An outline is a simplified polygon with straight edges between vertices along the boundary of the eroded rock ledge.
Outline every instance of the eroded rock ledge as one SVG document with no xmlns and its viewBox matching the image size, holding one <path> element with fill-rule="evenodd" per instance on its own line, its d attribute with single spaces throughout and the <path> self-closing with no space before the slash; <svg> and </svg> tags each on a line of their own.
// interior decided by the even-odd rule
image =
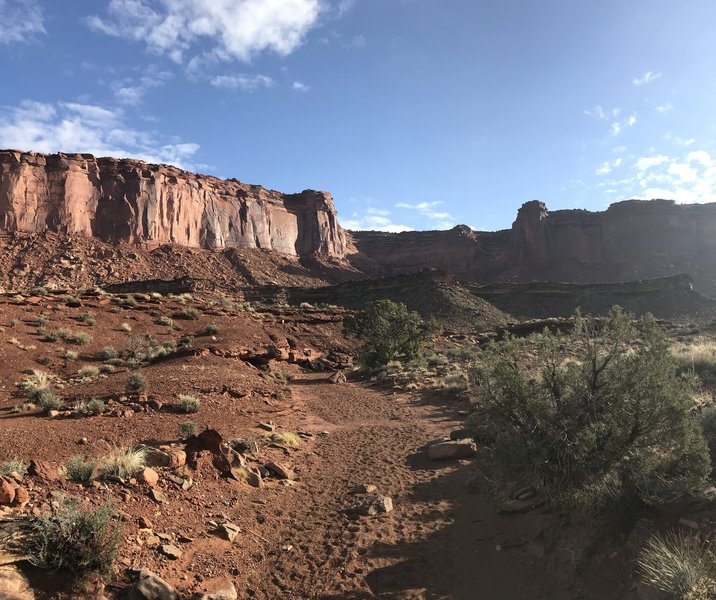
<svg viewBox="0 0 716 600">
<path fill-rule="evenodd" d="M 89 154 L 45 154 L 7 150 L 0 152 L 0 231 L 53 232 L 93 236 L 105 241 L 123 241 L 151 248 L 167 243 L 206 248 L 246 247 L 267 249 L 299 257 L 344 258 L 347 238 L 339 225 L 330 193 L 309 190 L 296 194 L 284 194 L 261 187 L 188 172 L 169 165 L 156 165 L 129 159 L 97 158 Z"/>
</svg>

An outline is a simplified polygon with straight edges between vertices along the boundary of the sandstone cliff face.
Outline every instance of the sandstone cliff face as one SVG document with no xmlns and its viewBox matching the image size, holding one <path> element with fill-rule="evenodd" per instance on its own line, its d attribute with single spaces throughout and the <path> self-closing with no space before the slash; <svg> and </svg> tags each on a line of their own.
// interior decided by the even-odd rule
<svg viewBox="0 0 716 600">
<path fill-rule="evenodd" d="M 171 166 L 147 164 L 141 161 L 98 158 L 85 154 L 61 154 L 47 155 L 0 150 L 0 230 L 42 233 L 46 231 L 93 236 L 105 241 L 123 241 L 151 248 L 166 243 L 205 248 L 245 247 L 274 250 L 284 254 L 301 257 L 343 258 L 346 250 L 346 237 L 339 224 L 330 194 L 310 190 L 288 195 L 239 182 L 190 173 Z"/>
<path fill-rule="evenodd" d="M 564 210 L 550 213 L 542 202 L 534 201 L 524 204 L 510 230 L 495 232 L 474 232 L 462 226 L 443 232 L 410 232 L 398 234 L 384 234 L 372 232 L 352 232 L 351 237 L 358 251 L 351 261 L 361 268 L 381 273 L 417 271 L 426 267 L 447 269 L 465 279 L 478 282 L 551 280 L 573 282 L 602 282 L 636 280 L 685 273 L 692 275 L 697 289 L 716 295 L 716 204 L 679 205 L 667 200 L 641 201 L 630 200 L 611 205 L 606 211 Z"/>
</svg>

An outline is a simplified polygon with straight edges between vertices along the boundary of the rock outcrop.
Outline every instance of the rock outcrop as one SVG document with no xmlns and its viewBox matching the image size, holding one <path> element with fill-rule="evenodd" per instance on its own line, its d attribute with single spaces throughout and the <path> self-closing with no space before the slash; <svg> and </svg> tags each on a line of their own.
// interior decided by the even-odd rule
<svg viewBox="0 0 716 600">
<path fill-rule="evenodd" d="M 345 234 L 338 224 L 336 213 L 330 194 L 309 190 L 296 194 L 284 194 L 240 182 L 191 173 L 168 165 L 155 165 L 136 160 L 95 157 L 87 154 L 46 154 L 0 151 L 0 231 L 42 233 L 48 231 L 71 235 L 79 234 L 98 238 L 104 241 L 122 241 L 149 248 L 168 243 L 200 248 L 260 248 L 300 257 L 343 258 L 346 248 Z"/>
<path fill-rule="evenodd" d="M 549 212 L 543 202 L 533 201 L 523 204 L 511 229 L 495 232 L 478 232 L 462 225 L 448 231 L 414 232 L 391 234 L 372 232 L 351 232 L 351 238 L 358 252 L 349 259 L 361 270 L 378 274 L 415 272 L 427 267 L 449 270 L 461 279 L 476 282 L 511 281 L 519 282 L 545 280 L 589 283 L 637 280 L 689 273 L 697 290 L 716 295 L 716 203 L 681 205 L 669 200 L 631 200 L 613 204 L 606 211 L 564 210 Z"/>
</svg>

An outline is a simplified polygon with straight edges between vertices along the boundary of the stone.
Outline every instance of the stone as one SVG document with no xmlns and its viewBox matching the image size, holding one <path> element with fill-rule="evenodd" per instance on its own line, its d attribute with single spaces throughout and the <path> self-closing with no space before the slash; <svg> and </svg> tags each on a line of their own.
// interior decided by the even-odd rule
<svg viewBox="0 0 716 600">
<path fill-rule="evenodd" d="M 19 506 L 23 507 L 29 503 L 30 499 L 29 494 L 27 490 L 24 486 L 18 486 L 15 490 L 15 496 L 14 500 L 15 504 L 19 505 Z"/>
<path fill-rule="evenodd" d="M 35 600 L 35 596 L 26 577 L 18 568 L 13 565 L 0 566 L 0 597 L 3 600 Z"/>
<path fill-rule="evenodd" d="M 335 372 L 329 377 L 328 381 L 333 384 L 341 384 L 346 383 L 347 379 L 345 373 L 339 370 Z"/>
<path fill-rule="evenodd" d="M 183 554 L 181 550 L 176 545 L 172 544 L 164 544 L 160 546 L 160 552 L 165 556 L 172 560 L 176 560 L 180 558 Z"/>
<path fill-rule="evenodd" d="M 9 150 L 0 153 L 0 228 L 8 233 L 19 231 L 40 234 L 49 231 L 70 235 L 82 235 L 112 242 L 126 242 L 152 248 L 164 244 L 215 249 L 244 247 L 259 248 L 305 259 L 316 257 L 343 259 L 348 247 L 347 235 L 338 224 L 336 211 L 330 194 L 309 190 L 296 194 L 285 194 L 242 183 L 234 179 L 225 180 L 210 176 L 194 174 L 169 165 L 154 165 L 131 159 L 99 158 L 86 154 L 42 154 Z"/>
<path fill-rule="evenodd" d="M 142 470 L 141 476 L 141 480 L 145 483 L 151 487 L 155 487 L 158 483 L 159 479 L 159 475 L 153 468 L 147 467 Z"/>
<path fill-rule="evenodd" d="M 166 498 L 164 494 L 161 490 L 156 488 L 152 488 L 149 492 L 149 497 L 156 502 L 161 504 L 166 502 Z"/>
<path fill-rule="evenodd" d="M 241 531 L 240 527 L 233 523 L 229 522 L 225 522 L 219 526 L 219 530 L 223 537 L 225 537 L 229 542 L 233 542 Z"/>
<path fill-rule="evenodd" d="M 263 481 L 260 474 L 247 467 L 232 467 L 230 470 L 231 477 L 238 481 L 244 481 L 253 487 L 260 488 L 264 487 Z"/>
<path fill-rule="evenodd" d="M 170 585 L 156 574 L 146 569 L 141 569 L 139 576 L 139 580 L 130 595 L 130 600 L 179 600 L 178 595 Z"/>
<path fill-rule="evenodd" d="M 266 470 L 274 474 L 281 479 L 295 479 L 295 474 L 290 468 L 285 465 L 281 463 L 272 461 L 264 465 Z"/>
<path fill-rule="evenodd" d="M 257 426 L 257 427 L 266 431 L 271 432 L 275 431 L 276 427 L 276 425 L 272 423 L 260 422 L 259 422 Z"/>
<path fill-rule="evenodd" d="M 232 581 L 227 578 L 223 578 L 215 582 L 206 592 L 199 596 L 199 600 L 238 600 L 238 593 Z"/>
<path fill-rule="evenodd" d="M 428 447 L 428 457 L 432 460 L 445 460 L 465 458 L 475 456 L 477 452 L 477 445 L 472 439 L 464 439 L 462 440 L 442 442 L 436 443 Z"/>
<path fill-rule="evenodd" d="M 9 505 L 13 503 L 16 494 L 14 486 L 8 481 L 4 478 L 0 477 L 0 505 Z"/>
<path fill-rule="evenodd" d="M 48 481 L 54 481 L 58 479 L 57 471 L 55 467 L 46 461 L 40 461 L 34 460 L 29 463 L 28 472 L 29 474 Z"/>
<path fill-rule="evenodd" d="M 514 499 L 503 502 L 500 506 L 499 510 L 503 513 L 523 513 L 531 511 L 546 504 L 546 497 L 538 495 L 526 500 L 522 500 Z"/>
<path fill-rule="evenodd" d="M 379 495 L 374 496 L 370 496 L 347 508 L 344 512 L 349 515 L 370 516 L 374 516 L 381 513 L 390 513 L 393 509 L 393 503 L 390 497 Z"/>
</svg>

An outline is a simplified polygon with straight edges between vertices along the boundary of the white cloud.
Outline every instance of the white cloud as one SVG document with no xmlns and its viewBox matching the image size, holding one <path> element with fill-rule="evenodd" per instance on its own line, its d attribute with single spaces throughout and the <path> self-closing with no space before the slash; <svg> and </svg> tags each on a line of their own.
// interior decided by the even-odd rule
<svg viewBox="0 0 716 600">
<path fill-rule="evenodd" d="M 673 110 L 673 106 L 671 102 L 668 102 L 662 105 L 658 105 L 656 108 L 656 111 L 661 114 L 667 114 Z"/>
<path fill-rule="evenodd" d="M 626 152 L 627 148 L 626 146 L 622 145 L 621 145 L 613 148 L 612 151 L 613 152 L 617 154 L 622 154 Z"/>
<path fill-rule="evenodd" d="M 310 88 L 309 86 L 299 81 L 294 81 L 292 85 L 292 89 L 296 91 L 303 92 L 307 92 L 311 89 Z"/>
<path fill-rule="evenodd" d="M 246 91 L 254 91 L 260 88 L 265 88 L 272 87 L 274 83 L 273 79 L 267 76 L 261 75 L 240 75 L 220 75 L 213 77 L 210 81 L 213 86 L 228 89 L 240 89 Z"/>
<path fill-rule="evenodd" d="M 663 164 L 669 160 L 668 156 L 662 154 L 662 155 L 653 156 L 649 157 L 643 157 L 638 159 L 635 165 L 638 171 L 645 171 L 653 167 Z"/>
<path fill-rule="evenodd" d="M 636 115 L 632 115 L 625 119 L 626 120 L 612 122 L 610 129 L 611 129 L 611 135 L 616 136 L 620 134 L 623 129 L 627 127 L 631 127 L 635 125 L 637 121 Z"/>
<path fill-rule="evenodd" d="M 394 207 L 401 209 L 417 211 L 421 216 L 432 221 L 431 226 L 437 229 L 449 229 L 453 227 L 457 224 L 451 214 L 447 212 L 434 210 L 434 208 L 442 204 L 441 200 L 431 202 L 423 202 L 415 204 L 411 204 L 403 202 L 397 203 Z"/>
<path fill-rule="evenodd" d="M 710 154 L 707 152 L 702 150 L 700 151 L 693 151 L 688 153 L 686 159 L 688 163 L 694 162 L 699 163 L 707 167 L 712 165 L 713 161 Z"/>
<path fill-rule="evenodd" d="M 44 26 L 44 14 L 37 0 L 0 0 L 0 43 L 6 44 L 30 41 L 37 34 L 47 33 Z"/>
<path fill-rule="evenodd" d="M 354 212 L 351 219 L 341 220 L 341 225 L 346 229 L 357 231 L 376 231 L 393 233 L 397 233 L 405 231 L 413 231 L 413 228 L 406 225 L 393 223 L 388 216 L 372 214 L 360 215 Z"/>
<path fill-rule="evenodd" d="M 315 26 L 324 7 L 322 0 L 110 0 L 105 19 L 94 14 L 86 19 L 86 24 L 95 31 L 144 43 L 151 52 L 166 56 L 178 63 L 184 62 L 186 56 L 207 57 L 223 61 L 233 59 L 249 62 L 256 55 L 269 51 L 285 56 L 296 50 L 303 42 L 308 32 Z"/>
<path fill-rule="evenodd" d="M 635 87 L 643 86 L 653 82 L 662 77 L 662 73 L 656 73 L 652 71 L 648 71 L 640 77 L 634 78 L 632 82 Z"/>
<path fill-rule="evenodd" d="M 128 77 L 112 81 L 110 85 L 116 100 L 122 104 L 135 106 L 141 104 L 146 94 L 152 89 L 161 87 L 174 76 L 171 72 L 159 70 L 154 67 L 149 67 L 144 75 L 140 77 Z"/>
<path fill-rule="evenodd" d="M 612 161 L 606 161 L 595 170 L 596 175 L 606 175 L 610 173 L 615 169 L 621 166 L 623 162 L 623 158 L 617 158 Z"/>
<path fill-rule="evenodd" d="M 167 163 L 188 169 L 195 168 L 190 159 L 200 149 L 196 143 L 181 143 L 171 140 L 161 141 L 157 133 L 141 131 L 130 128 L 124 123 L 123 110 L 82 103 L 62 103 L 50 104 L 25 100 L 18 107 L 12 108 L 5 107 L 0 118 L 0 147 L 47 153 L 61 152 L 73 152 L 90 153 L 100 156 L 129 157 L 156 163 Z"/>
<path fill-rule="evenodd" d="M 621 112 L 621 108 L 617 107 L 610 109 L 605 109 L 600 105 L 596 105 L 589 109 L 584 110 L 583 113 L 587 116 L 601 120 L 609 120 L 618 116 Z"/>
</svg>

